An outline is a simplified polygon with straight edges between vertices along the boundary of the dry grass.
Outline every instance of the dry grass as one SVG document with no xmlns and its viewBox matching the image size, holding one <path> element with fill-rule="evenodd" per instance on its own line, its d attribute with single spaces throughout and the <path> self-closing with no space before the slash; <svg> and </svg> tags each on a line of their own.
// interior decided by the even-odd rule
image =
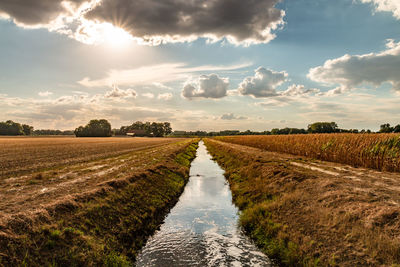
<svg viewBox="0 0 400 267">
<path fill-rule="evenodd" d="M 400 171 L 400 136 L 396 134 L 308 134 L 306 135 L 285 135 L 263 136 L 241 136 L 219 137 L 216 139 L 226 142 L 254 147 L 269 151 L 285 153 L 309 157 L 322 160 L 352 165 L 356 167 L 365 167 L 385 171 Z"/>
<path fill-rule="evenodd" d="M 60 166 L 91 161 L 97 159 L 123 154 L 131 151 L 174 142 L 179 140 L 172 138 L 85 138 L 63 137 L 0 137 L 0 179 L 3 178 Z"/>
<path fill-rule="evenodd" d="M 240 218 L 243 228 L 263 251 L 286 266 L 398 266 L 400 262 L 400 174 L 391 172 L 379 172 L 371 169 L 355 168 L 335 163 L 304 159 L 291 155 L 265 151 L 255 148 L 207 139 L 206 144 L 210 152 L 221 166 L 226 170 L 226 175 L 230 184 L 234 200 L 242 212 Z"/>
<path fill-rule="evenodd" d="M 62 158 L 49 170 L 38 170 L 19 176 L 0 180 L 0 265 L 13 266 L 131 266 L 139 249 L 143 246 L 146 240 L 160 225 L 164 217 L 179 197 L 188 178 L 189 166 L 195 155 L 197 141 L 192 139 L 142 139 L 112 138 L 106 139 L 40 138 L 16 139 L 34 143 L 37 150 L 41 146 L 43 151 L 57 151 L 52 148 L 53 143 L 60 144 L 66 151 L 70 151 L 70 157 L 79 153 L 80 144 L 87 149 L 78 163 L 71 164 L 71 160 Z M 88 151 L 94 151 L 96 160 L 89 160 Z M 18 155 L 22 149 L 18 148 L 13 155 Z M 71 142 L 72 148 L 65 147 L 67 142 Z M 50 152 L 49 156 L 46 161 L 51 161 Z M 97 144 L 103 149 L 96 149 Z M 62 163 L 61 167 L 54 167 Z"/>
</svg>

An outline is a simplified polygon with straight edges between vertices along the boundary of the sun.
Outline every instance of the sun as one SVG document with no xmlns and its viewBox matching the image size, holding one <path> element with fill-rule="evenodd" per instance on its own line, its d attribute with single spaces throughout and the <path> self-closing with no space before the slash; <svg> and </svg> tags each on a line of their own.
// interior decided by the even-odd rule
<svg viewBox="0 0 400 267">
<path fill-rule="evenodd" d="M 112 24 L 105 23 L 103 26 L 103 34 L 102 32 L 104 43 L 111 46 L 124 46 L 130 43 L 133 39 L 131 35 L 127 32 L 121 28 L 113 26 Z"/>
</svg>

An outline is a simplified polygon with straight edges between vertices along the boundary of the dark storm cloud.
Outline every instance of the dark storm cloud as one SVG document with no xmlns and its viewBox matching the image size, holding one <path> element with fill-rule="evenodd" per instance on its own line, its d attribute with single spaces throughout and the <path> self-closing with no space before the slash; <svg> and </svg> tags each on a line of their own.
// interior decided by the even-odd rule
<svg viewBox="0 0 400 267">
<path fill-rule="evenodd" d="M 62 5 L 63 0 L 0 0 L 0 13 L 5 13 L 13 19 L 18 23 L 22 23 L 26 25 L 32 26 L 40 24 L 47 24 L 58 16 L 62 13 L 66 12 L 66 10 Z M 71 0 L 67 2 L 78 5 L 86 1 L 84 0 Z"/>
<path fill-rule="evenodd" d="M 130 32 L 134 37 L 138 37 L 150 42 L 166 40 L 170 38 L 178 42 L 183 38 L 192 38 L 213 36 L 219 39 L 223 37 L 232 37 L 231 41 L 268 42 L 275 36 L 269 31 L 282 23 L 284 12 L 274 7 L 279 0 L 162 0 L 103 0 L 102 2 L 86 14 L 85 18 L 102 22 L 109 22 Z"/>
<path fill-rule="evenodd" d="M 27 26 L 37 26 L 49 24 L 60 15 L 69 16 L 69 20 L 60 22 L 59 28 L 74 31 L 69 24 L 73 18 L 75 24 L 84 26 L 85 22 L 82 18 L 100 23 L 105 22 L 111 23 L 115 26 L 122 28 L 142 42 L 150 44 L 159 44 L 165 42 L 174 42 L 191 41 L 203 36 L 215 41 L 226 37 L 230 42 L 247 44 L 256 43 L 266 43 L 275 38 L 275 34 L 271 32 L 284 24 L 283 20 L 284 12 L 274 7 L 279 0 L 152 0 L 102 0 L 97 2 L 92 0 L 0 0 L 0 14 L 6 14 L 17 23 Z M 83 3 L 88 4 L 78 12 Z M 54 25 L 48 27 L 54 29 Z"/>
</svg>

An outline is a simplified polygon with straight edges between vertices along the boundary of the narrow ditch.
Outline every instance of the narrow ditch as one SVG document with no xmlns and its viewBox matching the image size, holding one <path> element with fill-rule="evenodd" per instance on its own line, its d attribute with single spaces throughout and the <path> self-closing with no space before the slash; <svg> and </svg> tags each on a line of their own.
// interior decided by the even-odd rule
<svg viewBox="0 0 400 267">
<path fill-rule="evenodd" d="M 239 211 L 232 203 L 232 198 L 230 190 L 224 176 L 224 171 L 212 159 L 203 142 L 201 141 L 195 158 L 191 165 L 190 172 L 190 179 L 178 202 L 166 218 L 164 223 L 156 233 L 148 240 L 146 245 L 140 252 L 137 258 L 136 266 L 266 266 L 271 266 L 271 262 L 244 234 L 238 226 Z"/>
</svg>

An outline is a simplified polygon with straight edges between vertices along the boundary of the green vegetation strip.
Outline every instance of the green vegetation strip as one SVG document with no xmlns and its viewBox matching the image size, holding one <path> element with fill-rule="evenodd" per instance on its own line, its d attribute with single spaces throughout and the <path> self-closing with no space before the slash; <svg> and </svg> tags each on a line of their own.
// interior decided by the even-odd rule
<svg viewBox="0 0 400 267">
<path fill-rule="evenodd" d="M 132 266 L 138 252 L 144 245 L 147 239 L 158 228 L 169 211 L 175 204 L 181 194 L 189 176 L 189 167 L 196 154 L 197 146 L 197 140 L 184 147 L 184 150 L 172 157 L 167 157 L 164 162 L 124 182 L 117 181 L 108 183 L 115 188 L 76 207 L 66 204 L 60 207 L 66 210 L 50 224 L 42 225 L 39 229 L 27 230 L 22 224 L 18 229 L 14 229 L 19 236 L 0 236 L 0 246 L 3 250 L 0 254 L 0 265 L 45 266 Z"/>
<path fill-rule="evenodd" d="M 261 164 L 246 157 L 240 157 L 232 151 L 206 138 L 205 143 L 209 152 L 218 163 L 225 171 L 225 175 L 229 182 L 234 202 L 241 212 L 240 217 L 240 224 L 246 233 L 256 244 L 263 252 L 280 265 L 285 266 L 310 266 L 314 265 L 314 259 L 305 258 L 301 253 L 297 245 L 289 240 L 289 236 L 285 230 L 286 226 L 274 221 L 268 208 L 275 200 L 275 196 L 270 192 L 266 192 L 264 184 L 268 181 L 262 181 L 259 177 L 258 168 L 255 166 Z M 276 162 L 263 163 L 274 167 Z"/>
</svg>

